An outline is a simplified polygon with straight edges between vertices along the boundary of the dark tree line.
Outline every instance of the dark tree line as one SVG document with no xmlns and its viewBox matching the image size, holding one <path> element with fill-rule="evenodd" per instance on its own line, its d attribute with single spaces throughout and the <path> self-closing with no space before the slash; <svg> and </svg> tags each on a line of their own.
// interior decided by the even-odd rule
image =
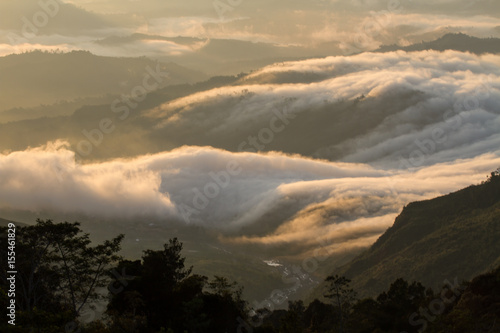
<svg viewBox="0 0 500 333">
<path fill-rule="evenodd" d="M 158 251 L 146 250 L 140 260 L 125 260 L 117 255 L 123 235 L 93 246 L 88 235 L 81 232 L 78 223 L 56 223 L 38 220 L 36 225 L 16 228 L 16 267 L 17 271 L 16 292 L 16 326 L 0 323 L 0 332 L 89 333 L 149 332 L 190 333 L 248 332 L 289 333 L 337 332 L 341 333 L 422 332 L 500 332 L 500 267 L 490 273 L 482 275 L 467 283 L 450 285 L 437 292 L 425 288 L 419 283 L 396 279 L 387 290 L 374 298 L 356 299 L 356 293 L 350 286 L 350 280 L 342 276 L 334 275 L 326 277 L 325 302 L 315 300 L 307 306 L 301 301 L 289 301 L 287 310 L 254 309 L 250 312 L 247 304 L 242 298 L 242 288 L 224 277 L 216 276 L 212 279 L 192 273 L 192 267 L 186 267 L 182 251 L 183 245 L 174 237 Z M 104 318 L 86 324 L 80 323 L 82 310 L 99 301 L 108 303 Z M 0 305 L 5 309 L 8 304 L 6 273 L 3 269 L 0 285 Z M 5 268 L 7 255 L 3 236 L 0 263 Z M 250 323 L 260 323 L 254 327 Z"/>
<path fill-rule="evenodd" d="M 263 325 L 254 329 L 254 333 L 311 333 L 316 332 L 383 333 L 403 333 L 418 332 L 441 333 L 495 333 L 500 332 L 500 266 L 492 272 L 478 276 L 470 282 L 446 284 L 436 293 L 417 282 L 409 283 L 403 279 L 398 279 L 391 284 L 388 290 L 382 293 L 375 298 L 355 299 L 353 290 L 349 288 L 349 280 L 343 277 L 333 276 L 327 277 L 328 288 L 325 294 L 331 302 L 324 303 L 316 299 L 305 308 L 303 301 L 291 301 L 287 310 L 278 310 L 266 313 Z"/>
<path fill-rule="evenodd" d="M 15 326 L 6 326 L 8 330 L 44 332 L 55 331 L 78 318 L 85 306 L 104 297 L 97 291 L 107 285 L 106 271 L 119 259 L 117 255 L 123 235 L 118 236 L 101 244 L 93 246 L 88 234 L 81 233 L 79 222 L 71 223 L 66 222 L 57 224 L 50 220 L 37 220 L 37 225 L 15 228 L 15 250 L 16 290 L 15 295 L 17 315 Z M 5 269 L 7 264 L 6 228 L 2 228 L 2 246 L 0 250 L 1 280 L 0 286 L 1 292 L 1 304 L 6 306 L 8 301 L 7 294 L 9 287 L 6 282 L 7 273 Z"/>
<path fill-rule="evenodd" d="M 192 267 L 185 267 L 185 258 L 181 256 L 182 244 L 175 237 L 159 251 L 148 250 L 143 253 L 142 260 L 131 261 L 118 257 L 123 234 L 97 245 L 92 245 L 88 234 L 82 233 L 79 223 L 54 223 L 50 220 L 38 220 L 34 226 L 17 226 L 15 247 L 16 257 L 16 314 L 15 325 L 9 325 L 6 320 L 0 323 L 0 332 L 44 332 L 48 333 L 113 332 L 236 332 L 238 324 L 237 318 L 245 318 L 247 312 L 246 305 L 242 298 L 242 287 L 218 275 L 211 280 L 204 276 L 192 274 Z M 11 300 L 8 296 L 9 286 L 7 279 L 7 228 L 1 228 L 0 264 L 2 268 L 0 286 L 0 306 L 5 310 Z M 95 302 L 108 303 L 104 319 L 84 325 L 80 322 L 82 313 L 92 307 Z"/>
<path fill-rule="evenodd" d="M 163 330 L 169 332 L 236 332 L 238 323 L 236 318 L 245 316 L 245 308 L 246 304 L 241 297 L 242 290 L 236 283 L 228 281 L 225 277 L 216 276 L 210 282 L 207 277 L 191 273 L 192 267 L 185 267 L 184 263 L 185 259 L 181 256 L 182 244 L 175 238 L 164 245 L 164 249 L 159 251 L 146 250 L 141 260 L 134 261 L 122 260 L 115 269 L 134 276 L 127 284 L 122 292 L 111 294 L 107 310 L 110 319 L 109 324 L 111 331 L 124 332 L 155 332 Z M 119 278 L 112 274 L 113 279 L 112 286 L 120 283 Z"/>
</svg>

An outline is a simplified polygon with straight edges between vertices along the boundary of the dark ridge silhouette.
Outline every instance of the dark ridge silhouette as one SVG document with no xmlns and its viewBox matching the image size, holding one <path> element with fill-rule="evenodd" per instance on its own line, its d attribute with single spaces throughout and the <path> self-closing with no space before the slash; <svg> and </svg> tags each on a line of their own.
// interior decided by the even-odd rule
<svg viewBox="0 0 500 333">
<path fill-rule="evenodd" d="M 411 52 L 415 51 L 434 50 L 440 51 L 453 50 L 464 52 L 470 52 L 475 54 L 496 53 L 500 53 L 500 38 L 479 38 L 460 33 L 449 33 L 436 40 L 428 42 L 423 42 L 404 47 L 397 45 L 385 45 L 374 51 L 375 52 L 390 52 L 400 50 Z"/>
</svg>

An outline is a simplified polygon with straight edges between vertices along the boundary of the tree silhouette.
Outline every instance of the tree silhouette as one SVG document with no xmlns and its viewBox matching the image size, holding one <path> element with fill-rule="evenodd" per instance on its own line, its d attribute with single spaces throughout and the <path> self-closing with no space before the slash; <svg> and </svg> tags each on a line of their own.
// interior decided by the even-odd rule
<svg viewBox="0 0 500 333">
<path fill-rule="evenodd" d="M 178 288 L 181 282 L 190 276 L 193 267 L 185 268 L 185 258 L 181 256 L 183 244 L 174 238 L 164 245 L 162 250 L 145 250 L 141 261 L 121 261 L 113 271 L 121 272 L 125 270 L 127 275 L 134 276 L 120 292 L 116 292 L 111 294 L 107 312 L 112 318 L 114 324 L 118 325 L 123 317 L 146 316 L 148 327 L 153 329 L 168 328 L 175 324 L 175 320 L 182 316 L 182 300 L 178 296 Z M 121 277 L 118 275 L 113 282 L 113 286 L 119 285 Z M 132 292 L 134 297 L 127 298 Z"/>
<path fill-rule="evenodd" d="M 352 281 L 343 276 L 334 275 L 330 275 L 324 280 L 329 283 L 327 285 L 327 292 L 323 295 L 327 298 L 329 298 L 332 300 L 332 304 L 338 309 L 339 317 L 339 329 L 341 333 L 345 332 L 344 329 L 344 322 L 347 318 L 351 307 L 356 297 L 355 291 L 349 287 L 349 283 Z"/>
<path fill-rule="evenodd" d="M 282 333 L 303 333 L 304 325 L 303 321 L 305 309 L 303 301 L 299 300 L 300 301 L 288 301 L 288 310 L 286 314 L 281 321 L 281 326 L 279 332 Z"/>
<path fill-rule="evenodd" d="M 42 220 L 38 219 L 35 225 L 16 228 L 16 278 L 18 294 L 16 298 L 18 310 L 24 315 L 29 326 L 39 327 L 45 325 L 36 318 L 51 315 L 58 316 L 62 313 L 67 313 L 69 318 L 76 319 L 87 304 L 105 297 L 97 289 L 106 286 L 108 278 L 105 273 L 109 266 L 120 258 L 117 254 L 124 236 L 120 235 L 99 245 L 91 246 L 91 241 L 88 234 L 82 234 L 79 222 L 69 223 L 55 223 L 51 220 Z M 0 262 L 6 259 L 5 248 L 1 247 L 0 251 L 1 257 Z"/>
<path fill-rule="evenodd" d="M 241 300 L 242 288 L 237 286 L 239 285 L 235 282 L 230 283 L 227 278 L 215 275 L 213 280 L 208 283 L 208 288 L 215 294 L 220 296 L 224 298 L 228 298 L 237 301 Z"/>
</svg>

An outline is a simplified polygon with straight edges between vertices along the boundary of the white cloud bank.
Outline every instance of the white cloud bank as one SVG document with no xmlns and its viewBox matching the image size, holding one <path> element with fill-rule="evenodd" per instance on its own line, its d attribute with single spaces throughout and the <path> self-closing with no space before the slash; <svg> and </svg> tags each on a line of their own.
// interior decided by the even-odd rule
<svg viewBox="0 0 500 333">
<path fill-rule="evenodd" d="M 74 154 L 59 142 L 42 147 L 0 155 L 0 208 L 6 208 L 35 211 L 42 210 L 70 213 L 84 213 L 90 216 L 123 219 L 142 217 L 150 217 L 166 223 L 174 221 L 214 228 L 226 234 L 228 241 L 246 244 L 280 245 L 289 244 L 313 245 L 324 239 L 336 246 L 352 247 L 369 245 L 390 225 L 403 206 L 411 201 L 429 198 L 450 192 L 485 179 L 486 175 L 500 165 L 500 151 L 450 163 L 438 164 L 412 171 L 378 170 L 364 164 L 336 163 L 273 152 L 264 154 L 234 153 L 208 147 L 183 147 L 170 152 L 84 165 L 74 164 Z"/>
<path fill-rule="evenodd" d="M 348 162 L 368 163 L 382 167 L 395 168 L 417 167 L 472 157 L 495 150 L 500 144 L 500 57 L 496 55 L 481 56 L 453 51 L 440 52 L 428 51 L 409 53 L 401 51 L 389 53 L 366 53 L 349 57 L 334 57 L 276 64 L 255 72 L 242 81 L 243 85 L 220 88 L 196 94 L 167 103 L 147 113 L 156 123 L 157 129 L 166 137 L 177 131 L 190 129 L 194 138 L 201 132 L 205 141 L 225 137 L 227 142 L 234 142 L 235 147 L 246 138 L 234 135 L 235 129 L 256 134 L 269 125 L 277 110 L 286 107 L 292 115 L 287 121 L 285 130 L 275 135 L 275 140 L 264 149 L 296 152 L 299 147 L 304 155 Z"/>
<path fill-rule="evenodd" d="M 293 245 L 310 246 L 324 240 L 341 249 L 370 245 L 393 221 L 404 205 L 412 201 L 435 197 L 484 180 L 487 174 L 500 166 L 500 57 L 493 55 L 480 56 L 450 51 L 409 53 L 363 54 L 351 57 L 334 57 L 278 64 L 252 74 L 242 86 L 225 87 L 192 95 L 144 112 L 140 121 L 150 120 L 156 128 L 150 131 L 163 141 L 187 138 L 206 144 L 205 140 L 234 141 L 235 146 L 247 138 L 246 129 L 255 136 L 270 123 L 279 102 L 285 101 L 295 117 L 282 131 L 275 131 L 273 144 L 295 151 L 306 146 L 310 156 L 329 158 L 334 154 L 336 162 L 276 152 L 234 152 L 210 147 L 184 146 L 168 152 L 82 165 L 74 163 L 74 155 L 60 141 L 43 147 L 0 154 L 0 208 L 36 211 L 45 210 L 121 219 L 151 217 L 164 223 L 175 222 L 200 225 L 220 231 L 228 242 L 265 246 L 286 246 L 289 253 Z"/>
</svg>

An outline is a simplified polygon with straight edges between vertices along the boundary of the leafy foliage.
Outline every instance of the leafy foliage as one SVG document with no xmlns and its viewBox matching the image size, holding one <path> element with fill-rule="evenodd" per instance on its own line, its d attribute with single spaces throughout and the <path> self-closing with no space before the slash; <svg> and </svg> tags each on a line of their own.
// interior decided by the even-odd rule
<svg viewBox="0 0 500 333">
<path fill-rule="evenodd" d="M 36 225 L 16 227 L 16 301 L 17 309 L 20 313 L 21 324 L 30 327 L 36 327 L 40 329 L 67 322 L 78 317 L 85 305 L 105 297 L 97 290 L 107 285 L 107 277 L 104 272 L 120 257 L 116 254 L 119 250 L 123 235 L 118 236 L 99 245 L 92 246 L 88 234 L 82 234 L 78 222 L 70 223 L 66 222 L 57 224 L 50 220 L 42 220 L 38 219 Z M 7 267 L 6 258 L 6 248 L 2 246 L 0 262 L 3 267 Z M 0 286 L 3 291 L 7 290 L 5 271 L 2 271 L 2 280 Z"/>
<path fill-rule="evenodd" d="M 327 298 L 331 299 L 334 306 L 338 312 L 339 332 L 344 332 L 344 322 L 348 317 L 353 301 L 355 300 L 356 294 L 353 289 L 351 289 L 349 285 L 351 281 L 345 277 L 336 275 L 332 275 L 327 277 L 325 281 L 328 283 L 327 288 L 327 292 L 324 296 Z"/>
<path fill-rule="evenodd" d="M 146 250 L 141 261 L 131 261 L 123 260 L 110 273 L 114 280 L 111 286 L 124 286 L 118 292 L 111 290 L 107 312 L 111 320 L 110 330 L 155 332 L 163 329 L 178 332 L 212 332 L 235 331 L 238 325 L 237 317 L 245 318 L 245 304 L 241 297 L 242 289 L 234 282 L 228 281 L 225 277 L 217 276 L 210 282 L 206 276 L 192 274 L 192 267 L 185 268 L 185 258 L 181 256 L 182 245 L 177 238 L 172 238 L 160 251 Z M 124 283 L 123 276 L 115 272 L 122 272 L 131 279 Z"/>
</svg>

